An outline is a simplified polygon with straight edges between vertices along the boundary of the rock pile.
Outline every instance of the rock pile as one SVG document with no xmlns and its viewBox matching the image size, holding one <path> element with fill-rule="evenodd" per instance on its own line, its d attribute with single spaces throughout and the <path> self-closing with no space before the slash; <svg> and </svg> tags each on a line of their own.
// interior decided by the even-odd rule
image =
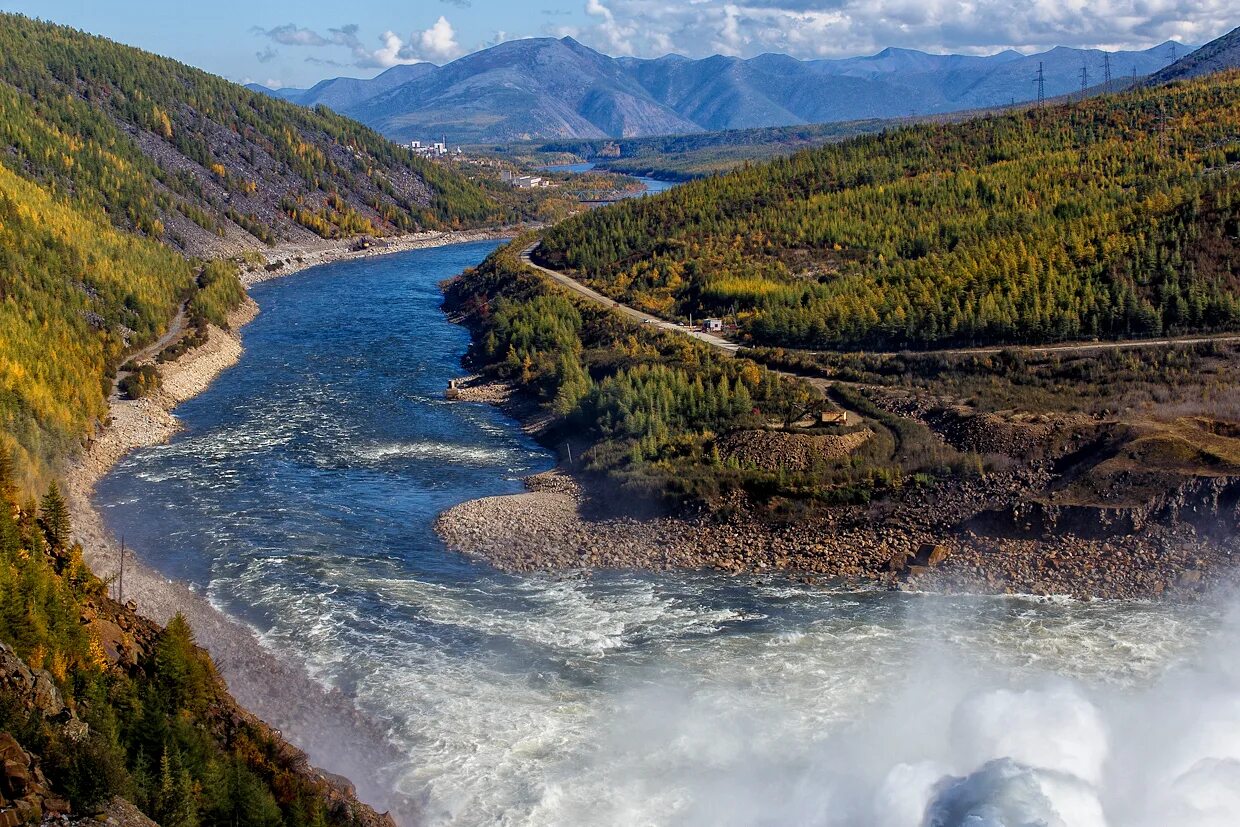
<svg viewBox="0 0 1240 827">
<path fill-rule="evenodd" d="M 68 802 L 52 794 L 36 758 L 26 752 L 9 733 L 0 732 L 0 827 L 16 827 L 20 824 L 41 821 L 44 816 L 69 812 Z"/>
<path fill-rule="evenodd" d="M 799 472 L 810 470 L 818 462 L 845 459 L 873 436 L 873 432 L 867 428 L 844 434 L 810 434 L 763 430 L 737 431 L 723 435 L 715 443 L 723 460 L 734 459 L 745 465 L 771 470 L 782 469 Z"/>
</svg>

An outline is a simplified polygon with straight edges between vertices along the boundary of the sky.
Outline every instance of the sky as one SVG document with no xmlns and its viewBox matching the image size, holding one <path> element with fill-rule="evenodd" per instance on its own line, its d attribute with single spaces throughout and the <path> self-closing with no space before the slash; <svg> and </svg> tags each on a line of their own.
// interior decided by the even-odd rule
<svg viewBox="0 0 1240 827">
<path fill-rule="evenodd" d="M 542 36 L 571 36 L 607 54 L 655 57 L 674 52 L 697 58 L 719 53 L 745 57 L 775 51 L 801 58 L 840 57 L 874 53 L 890 45 L 941 53 L 988 54 L 1011 48 L 1030 53 L 1059 45 L 1108 49 L 1147 48 L 1169 40 L 1198 45 L 1240 25 L 1240 11 L 1233 0 L 750 0 L 445 0 L 321 2 L 317 0 L 213 0 L 187 3 L 183 0 L 45 0 L 0 3 L 0 8 L 71 25 L 181 60 L 236 81 L 304 87 L 328 76 L 370 77 L 394 65 L 425 60 L 440 64 L 505 40 Z"/>
</svg>

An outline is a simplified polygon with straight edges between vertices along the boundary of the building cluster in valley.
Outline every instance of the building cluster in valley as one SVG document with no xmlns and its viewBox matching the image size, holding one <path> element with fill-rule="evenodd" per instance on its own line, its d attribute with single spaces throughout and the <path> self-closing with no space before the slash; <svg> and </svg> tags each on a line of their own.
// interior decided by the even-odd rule
<svg viewBox="0 0 1240 827">
<path fill-rule="evenodd" d="M 501 173 L 501 180 L 511 184 L 514 188 L 521 189 L 533 189 L 549 187 L 551 183 L 550 179 L 535 175 L 517 175 L 509 171 L 505 171 Z"/>
<path fill-rule="evenodd" d="M 426 144 L 419 140 L 414 140 L 407 146 L 414 154 L 424 157 L 443 157 L 451 154 L 462 155 L 462 150 L 459 146 L 454 150 L 449 149 L 445 138 L 440 141 Z"/>
</svg>

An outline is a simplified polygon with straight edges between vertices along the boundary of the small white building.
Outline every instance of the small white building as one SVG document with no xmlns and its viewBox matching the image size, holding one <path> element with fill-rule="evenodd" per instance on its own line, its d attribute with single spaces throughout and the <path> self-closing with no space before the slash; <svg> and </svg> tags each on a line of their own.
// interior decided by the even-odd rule
<svg viewBox="0 0 1240 827">
<path fill-rule="evenodd" d="M 702 328 L 705 332 L 714 333 L 722 332 L 723 328 L 723 320 L 716 318 L 708 318 L 703 321 Z"/>
<path fill-rule="evenodd" d="M 513 177 L 511 180 L 513 187 L 520 189 L 530 189 L 544 187 L 548 185 L 547 181 L 539 176 L 526 175 Z"/>
</svg>

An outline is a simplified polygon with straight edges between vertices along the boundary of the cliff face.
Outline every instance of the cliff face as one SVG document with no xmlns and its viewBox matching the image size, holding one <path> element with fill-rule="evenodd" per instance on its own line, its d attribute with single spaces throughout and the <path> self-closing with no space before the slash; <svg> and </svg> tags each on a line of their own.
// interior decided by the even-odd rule
<svg viewBox="0 0 1240 827">
<path fill-rule="evenodd" d="M 983 512 L 969 522 L 968 527 L 980 533 L 1032 539 L 1044 539 L 1067 535 L 1093 540 L 1103 540 L 1139 534 L 1154 525 L 1169 529 L 1192 528 L 1199 536 L 1224 538 L 1240 521 L 1240 476 L 1184 477 L 1174 480 L 1154 472 L 1116 481 L 1120 483 L 1138 483 L 1143 487 L 1157 485 L 1158 491 L 1141 500 L 1118 504 L 1076 502 L 1048 497 L 1015 501 L 1001 509 Z"/>
</svg>

